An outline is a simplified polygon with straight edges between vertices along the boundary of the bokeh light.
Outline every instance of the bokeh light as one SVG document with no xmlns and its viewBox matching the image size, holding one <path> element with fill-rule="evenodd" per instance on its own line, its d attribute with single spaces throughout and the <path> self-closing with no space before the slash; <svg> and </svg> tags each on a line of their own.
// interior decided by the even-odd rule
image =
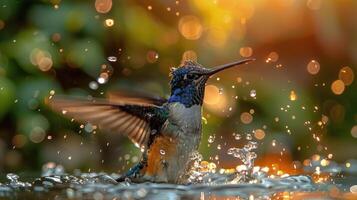
<svg viewBox="0 0 357 200">
<path fill-rule="evenodd" d="M 333 93 L 337 95 L 341 95 L 343 93 L 345 89 L 345 85 L 343 81 L 339 80 L 335 80 L 331 85 L 331 89 Z"/>
<path fill-rule="evenodd" d="M 250 47 L 241 47 L 239 51 L 240 55 L 243 57 L 248 57 L 252 56 L 253 52 L 253 49 Z"/>
<path fill-rule="evenodd" d="M 199 19 L 195 16 L 191 15 L 189 15 L 181 17 L 178 24 L 178 28 L 180 32 L 186 39 L 191 40 L 196 40 L 200 38 L 202 34 L 203 30 L 203 28 Z"/>
<path fill-rule="evenodd" d="M 112 27 L 114 24 L 114 20 L 112 19 L 106 19 L 105 22 L 105 26 L 108 27 Z"/>
<path fill-rule="evenodd" d="M 243 124 L 250 124 L 253 120 L 253 116 L 248 112 L 243 112 L 242 114 L 241 112 L 240 119 Z"/>
<path fill-rule="evenodd" d="M 349 67 L 346 66 L 341 69 L 340 68 L 339 75 L 339 79 L 344 82 L 345 85 L 347 86 L 352 84 L 354 79 L 354 74 L 353 70 Z"/>
<path fill-rule="evenodd" d="M 315 75 L 318 73 L 319 73 L 320 69 L 320 65 L 316 60 L 312 60 L 308 63 L 307 68 L 307 70 L 310 74 Z"/>
<path fill-rule="evenodd" d="M 351 132 L 352 137 L 357 138 L 357 125 L 356 125 L 352 127 Z"/>
<path fill-rule="evenodd" d="M 259 140 L 260 140 L 264 139 L 265 135 L 265 131 L 261 129 L 256 129 L 254 132 L 254 137 Z"/>
<path fill-rule="evenodd" d="M 103 14 L 107 13 L 111 10 L 112 6 L 112 0 L 95 0 L 95 8 L 98 13 L 102 13 Z"/>
</svg>

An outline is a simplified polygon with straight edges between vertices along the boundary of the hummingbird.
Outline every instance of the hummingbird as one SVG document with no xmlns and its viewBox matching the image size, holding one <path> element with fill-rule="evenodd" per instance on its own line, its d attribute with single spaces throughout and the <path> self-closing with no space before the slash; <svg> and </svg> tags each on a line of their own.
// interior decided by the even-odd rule
<svg viewBox="0 0 357 200">
<path fill-rule="evenodd" d="M 120 91 L 110 93 L 108 98 L 77 98 L 66 96 L 55 96 L 49 100 L 50 106 L 55 110 L 73 119 L 86 123 L 90 123 L 97 126 L 101 129 L 108 130 L 120 133 L 128 137 L 143 152 L 140 161 L 125 174 L 116 180 L 119 181 L 130 180 L 134 182 L 173 183 L 178 184 L 185 183 L 185 176 L 192 164 L 190 157 L 192 153 L 198 150 L 202 134 L 202 107 L 206 83 L 210 77 L 219 72 L 235 66 L 247 63 L 255 59 L 244 59 L 246 60 L 237 61 L 211 68 L 206 68 L 194 61 L 185 61 L 180 67 L 171 69 L 171 79 L 170 84 L 171 90 L 171 94 L 168 99 L 148 94 L 137 94 Z"/>
</svg>

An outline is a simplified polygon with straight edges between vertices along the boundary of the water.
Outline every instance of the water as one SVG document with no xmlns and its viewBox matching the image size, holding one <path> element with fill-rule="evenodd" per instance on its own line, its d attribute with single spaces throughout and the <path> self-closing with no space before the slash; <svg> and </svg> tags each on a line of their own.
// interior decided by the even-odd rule
<svg viewBox="0 0 357 200">
<path fill-rule="evenodd" d="M 22 181 L 19 175 L 10 173 L 6 175 L 6 180 L 0 183 L 0 198 L 17 199 L 93 199 L 97 200 L 112 199 L 213 199 L 274 199 L 336 199 L 334 198 L 356 199 L 354 194 L 348 191 L 354 188 L 348 185 L 355 184 L 356 178 L 352 178 L 336 179 L 332 182 L 316 183 L 310 176 L 306 175 L 289 176 L 289 175 L 276 176 L 268 175 L 267 170 L 256 166 L 252 167 L 249 173 L 249 178 L 245 174 L 238 170 L 231 172 L 220 170 L 216 173 L 216 166 L 212 164 L 202 160 L 202 156 L 197 153 L 193 153 L 192 158 L 195 162 L 188 178 L 189 182 L 185 185 L 167 184 L 145 183 L 136 184 L 129 181 L 118 183 L 114 180 L 119 177 L 119 174 L 95 173 L 83 173 L 76 169 L 72 174 L 67 174 L 62 166 L 51 162 L 44 165 L 42 171 L 42 175 L 38 177 L 30 177 L 28 181 Z"/>
</svg>

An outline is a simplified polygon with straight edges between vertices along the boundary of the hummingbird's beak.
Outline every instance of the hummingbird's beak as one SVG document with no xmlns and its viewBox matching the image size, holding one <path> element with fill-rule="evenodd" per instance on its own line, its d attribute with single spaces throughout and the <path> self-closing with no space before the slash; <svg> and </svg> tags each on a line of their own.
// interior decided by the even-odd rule
<svg viewBox="0 0 357 200">
<path fill-rule="evenodd" d="M 239 65 L 245 64 L 255 60 L 254 58 L 252 59 L 248 59 L 237 61 L 230 63 L 218 66 L 215 67 L 210 70 L 206 73 L 205 74 L 205 75 L 209 75 L 210 76 L 219 72 L 226 69 Z"/>
</svg>

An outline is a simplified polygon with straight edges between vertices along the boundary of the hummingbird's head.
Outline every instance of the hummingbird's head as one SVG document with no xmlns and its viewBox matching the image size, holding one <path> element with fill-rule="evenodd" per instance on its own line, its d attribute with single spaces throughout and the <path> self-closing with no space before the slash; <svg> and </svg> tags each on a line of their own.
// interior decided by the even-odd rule
<svg viewBox="0 0 357 200">
<path fill-rule="evenodd" d="M 191 107 L 193 105 L 202 105 L 204 94 L 205 85 L 208 79 L 213 75 L 223 70 L 239 65 L 247 63 L 255 59 L 246 59 L 244 60 L 238 61 L 226 64 L 211 68 L 206 68 L 195 62 L 191 61 L 185 61 L 181 67 L 172 69 L 171 74 L 172 78 L 170 83 L 171 87 L 171 94 L 169 102 L 179 102 L 183 104 L 187 107 Z"/>
</svg>

